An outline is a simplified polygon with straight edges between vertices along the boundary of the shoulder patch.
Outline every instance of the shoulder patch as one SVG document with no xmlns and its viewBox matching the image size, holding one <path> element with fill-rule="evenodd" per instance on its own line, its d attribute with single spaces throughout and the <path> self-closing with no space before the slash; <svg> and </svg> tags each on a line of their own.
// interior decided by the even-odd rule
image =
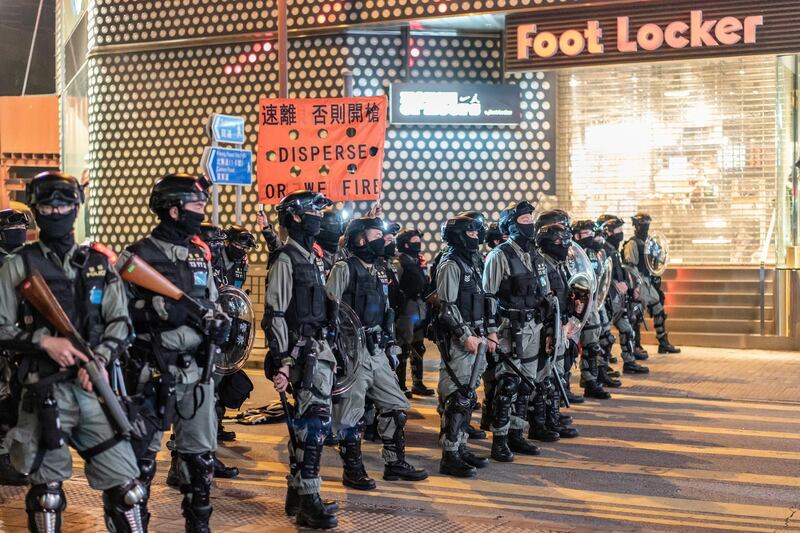
<svg viewBox="0 0 800 533">
<path fill-rule="evenodd" d="M 191 243 L 199 247 L 203 250 L 203 254 L 207 262 L 210 262 L 212 257 L 211 252 L 209 246 L 197 235 L 191 238 Z"/>
<path fill-rule="evenodd" d="M 90 246 L 93 251 L 100 253 L 106 256 L 109 260 L 112 265 L 116 264 L 118 257 L 116 253 L 104 244 L 94 241 L 93 241 Z"/>
</svg>

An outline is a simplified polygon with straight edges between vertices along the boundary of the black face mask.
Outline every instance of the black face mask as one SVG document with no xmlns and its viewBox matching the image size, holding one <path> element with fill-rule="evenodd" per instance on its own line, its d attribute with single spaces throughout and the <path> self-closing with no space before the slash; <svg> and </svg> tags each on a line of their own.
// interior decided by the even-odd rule
<svg viewBox="0 0 800 533">
<path fill-rule="evenodd" d="M 642 240 L 646 240 L 648 238 L 649 230 L 649 225 L 644 225 L 646 226 L 640 226 L 636 228 L 635 229 L 635 235 L 638 239 Z"/>
<path fill-rule="evenodd" d="M 302 226 L 303 232 L 307 235 L 311 237 L 317 237 L 321 230 L 322 221 L 322 217 L 307 214 L 302 217 Z"/>
<path fill-rule="evenodd" d="M 524 224 L 516 223 L 512 228 L 512 230 L 515 229 L 514 233 L 528 240 L 533 240 L 535 232 L 534 224 Z"/>
<path fill-rule="evenodd" d="M 13 250 L 25 243 L 27 230 L 24 228 L 19 228 L 17 229 L 7 229 L 2 231 L 3 239 L 0 243 L 0 246 L 7 251 Z"/>
<path fill-rule="evenodd" d="M 63 215 L 43 215 L 37 212 L 35 216 L 38 227 L 39 225 L 41 239 L 45 241 L 55 241 L 67 238 L 72 235 L 73 228 L 77 215 L 77 209 L 74 209 L 68 213 Z"/>
<path fill-rule="evenodd" d="M 395 256 L 396 250 L 396 241 L 395 243 L 394 241 L 389 244 L 384 246 L 384 250 L 383 255 L 386 259 L 390 259 Z"/>
<path fill-rule="evenodd" d="M 555 244 L 553 241 L 547 240 L 542 242 L 541 247 L 544 252 L 552 257 L 558 261 L 564 261 L 568 254 L 569 246 L 566 247 L 561 244 Z"/>
<path fill-rule="evenodd" d="M 409 243 L 405 245 L 405 253 L 414 257 L 418 256 L 421 252 L 421 243 Z"/>
<path fill-rule="evenodd" d="M 378 258 L 384 255 L 385 244 L 383 238 L 380 238 L 375 240 L 370 241 L 363 245 L 352 250 L 353 254 L 367 264 L 372 264 Z"/>
<path fill-rule="evenodd" d="M 200 233 L 201 225 L 205 218 L 204 213 L 198 213 L 181 208 L 179 218 L 174 223 L 177 229 L 182 233 L 191 238 Z"/>
<path fill-rule="evenodd" d="M 605 243 L 605 239 L 601 239 L 593 238 L 590 248 L 593 250 L 599 251 L 603 249 Z"/>
<path fill-rule="evenodd" d="M 226 246 L 226 252 L 229 258 L 233 261 L 238 261 L 245 257 L 248 252 L 242 248 L 232 245 Z"/>
<path fill-rule="evenodd" d="M 479 249 L 480 242 L 480 238 L 471 238 L 465 235 L 464 237 L 465 247 L 466 251 L 474 252 Z"/>
<path fill-rule="evenodd" d="M 577 241 L 580 246 L 585 249 L 592 249 L 594 241 L 594 237 L 593 236 L 589 236 L 584 238 Z"/>
<path fill-rule="evenodd" d="M 609 245 L 615 249 L 619 249 L 618 248 L 624 237 L 624 233 L 618 233 L 614 234 L 606 236 L 606 241 Z"/>
</svg>

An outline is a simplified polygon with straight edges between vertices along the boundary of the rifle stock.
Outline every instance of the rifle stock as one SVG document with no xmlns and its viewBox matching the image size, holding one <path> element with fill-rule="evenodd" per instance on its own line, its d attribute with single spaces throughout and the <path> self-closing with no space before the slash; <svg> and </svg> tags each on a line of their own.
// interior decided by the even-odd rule
<svg viewBox="0 0 800 533">
<path fill-rule="evenodd" d="M 106 406 L 106 413 L 110 421 L 124 437 L 128 437 L 132 430 L 132 426 L 109 384 L 96 357 L 91 348 L 79 334 L 54 295 L 39 272 L 34 272 L 20 284 L 20 292 L 23 298 L 42 314 L 49 323 L 64 337 L 70 340 L 75 347 L 89 358 L 88 362 L 78 361 L 78 365 L 87 371 L 98 399 Z"/>
</svg>

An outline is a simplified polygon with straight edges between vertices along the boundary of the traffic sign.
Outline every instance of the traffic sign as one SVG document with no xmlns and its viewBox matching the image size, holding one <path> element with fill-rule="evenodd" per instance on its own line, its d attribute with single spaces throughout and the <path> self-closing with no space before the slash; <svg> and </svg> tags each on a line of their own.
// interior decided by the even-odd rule
<svg viewBox="0 0 800 533">
<path fill-rule="evenodd" d="M 208 124 L 209 134 L 213 142 L 229 143 L 234 144 L 243 144 L 245 139 L 244 130 L 245 121 L 243 117 L 218 114 L 212 114 Z"/>
<path fill-rule="evenodd" d="M 212 183 L 230 185 L 251 185 L 253 176 L 252 165 L 252 152 L 248 150 L 213 147 L 205 147 L 201 164 Z"/>
</svg>

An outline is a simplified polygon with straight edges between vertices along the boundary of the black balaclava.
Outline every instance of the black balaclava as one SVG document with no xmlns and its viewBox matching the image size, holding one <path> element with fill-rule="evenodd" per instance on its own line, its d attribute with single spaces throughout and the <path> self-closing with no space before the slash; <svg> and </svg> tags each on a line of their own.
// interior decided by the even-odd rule
<svg viewBox="0 0 800 533">
<path fill-rule="evenodd" d="M 354 255 L 363 261 L 368 264 L 374 263 L 376 259 L 384 255 L 385 243 L 383 237 L 381 237 L 372 241 L 365 242 L 362 246 L 351 248 Z"/>
<path fill-rule="evenodd" d="M 407 242 L 403 247 L 402 252 L 413 257 L 418 257 L 421 252 L 421 242 Z"/>
<path fill-rule="evenodd" d="M 247 250 L 239 246 L 233 244 L 229 244 L 225 248 L 227 256 L 233 261 L 239 261 L 243 259 L 247 254 Z"/>
<path fill-rule="evenodd" d="M 287 231 L 290 237 L 302 246 L 306 250 L 310 251 L 316 241 L 316 237 L 320 232 L 323 217 L 305 213 L 301 217 L 301 222 L 296 222 L 293 218 L 288 221 Z"/>
<path fill-rule="evenodd" d="M 605 239 L 597 235 L 593 237 L 590 247 L 592 250 L 599 251 L 603 249 L 605 244 Z"/>
<path fill-rule="evenodd" d="M 555 259 L 559 261 L 564 261 L 568 254 L 569 246 L 565 246 L 562 244 L 557 244 L 552 240 L 546 239 L 541 242 L 541 247 L 543 251 Z"/>
<path fill-rule="evenodd" d="M 3 238 L 0 242 L 0 248 L 4 249 L 5 251 L 10 252 L 23 245 L 26 240 L 27 230 L 24 226 L 20 228 L 9 228 L 2 230 Z"/>
<path fill-rule="evenodd" d="M 393 240 L 391 243 L 384 245 L 383 257 L 389 260 L 393 258 L 396 252 L 396 241 Z"/>
<path fill-rule="evenodd" d="M 158 226 L 154 229 L 152 234 L 156 238 L 173 244 L 185 246 L 194 236 L 199 235 L 201 229 L 201 225 L 205 217 L 204 213 L 197 213 L 187 210 L 182 206 L 178 206 L 179 216 L 178 220 L 173 219 L 169 213 L 169 209 L 164 209 L 157 212 L 160 222 Z"/>
<path fill-rule="evenodd" d="M 594 237 L 595 236 L 591 235 L 590 236 L 580 239 L 576 241 L 582 248 L 587 249 L 591 249 L 594 242 Z"/>
<path fill-rule="evenodd" d="M 649 224 L 642 224 L 635 227 L 635 236 L 639 239 L 644 241 L 648 238 L 649 230 Z"/>
<path fill-rule="evenodd" d="M 606 241 L 610 246 L 616 250 L 618 249 L 624 237 L 624 233 L 613 233 L 605 237 Z"/>
<path fill-rule="evenodd" d="M 62 215 L 55 214 L 51 215 L 44 215 L 34 208 L 34 214 L 37 224 L 40 229 L 40 240 L 50 249 L 63 259 L 75 243 L 73 228 L 77 215 L 78 210 L 76 205 L 69 213 Z"/>
</svg>

